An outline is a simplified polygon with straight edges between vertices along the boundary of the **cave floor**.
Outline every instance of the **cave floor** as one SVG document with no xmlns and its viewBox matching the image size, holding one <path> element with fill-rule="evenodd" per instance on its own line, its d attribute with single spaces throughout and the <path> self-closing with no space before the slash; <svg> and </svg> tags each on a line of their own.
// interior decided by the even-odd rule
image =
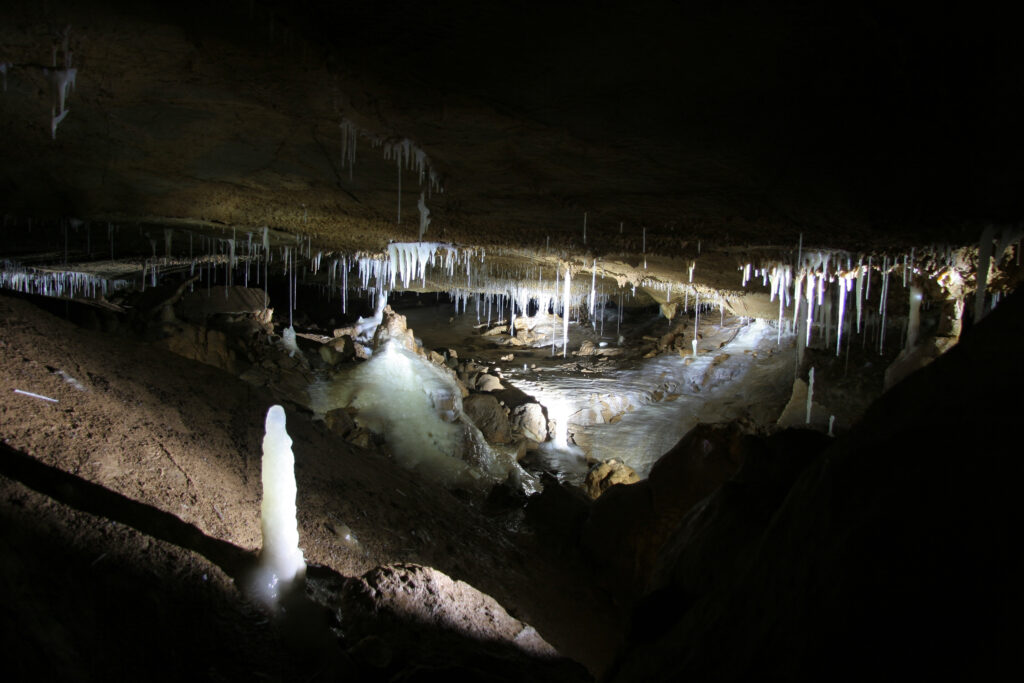
<svg viewBox="0 0 1024 683">
<path fill-rule="evenodd" d="M 187 591 L 215 590 L 239 643 L 248 639 L 258 613 L 200 552 L 212 543 L 230 558 L 259 549 L 260 449 L 265 411 L 275 401 L 269 393 L 215 369 L 125 338 L 79 328 L 16 297 L 0 296 L 0 314 L 6 322 L 0 340 L 0 422 L 5 453 L 22 453 L 54 473 L 126 498 L 155 513 L 169 513 L 192 529 L 185 537 L 205 537 L 204 545 L 182 549 L 132 529 L 134 512 L 116 520 L 69 511 L 47 516 L 54 503 L 5 476 L 3 512 L 12 530 L 5 574 L 33 587 L 15 613 L 15 625 L 35 612 L 51 614 L 58 610 L 68 628 L 89 628 L 102 602 L 93 597 L 61 605 L 46 583 L 74 584 L 78 596 L 94 590 L 89 574 L 113 557 L 130 572 L 142 567 L 152 588 L 165 582 Z M 341 441 L 303 409 L 286 405 L 296 464 L 300 542 L 308 562 L 353 577 L 381 564 L 411 562 L 432 566 L 493 596 L 515 617 L 527 622 L 562 653 L 601 675 L 614 656 L 621 634 L 622 615 L 614 597 L 592 584 L 581 558 L 510 522 L 508 515 L 488 513 L 481 501 L 432 485 L 403 470 L 385 456 Z M 49 558 L 66 545 L 74 559 L 64 568 L 38 574 L 34 562 L 50 566 Z M 106 639 L 141 625 L 104 618 L 94 625 Z M 128 581 L 103 589 L 131 602 L 139 583 Z M 92 655 L 54 652 L 61 666 Z M 16 393 L 15 389 L 57 399 L 53 402 Z M 166 557 L 154 567 L 154 552 Z M 36 544 L 34 526 L 43 529 Z"/>
</svg>

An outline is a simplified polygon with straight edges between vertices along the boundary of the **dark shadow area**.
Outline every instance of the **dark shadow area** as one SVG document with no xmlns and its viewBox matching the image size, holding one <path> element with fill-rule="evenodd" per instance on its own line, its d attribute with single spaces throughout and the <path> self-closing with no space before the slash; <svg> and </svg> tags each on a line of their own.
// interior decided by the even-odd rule
<svg viewBox="0 0 1024 683">
<path fill-rule="evenodd" d="M 1018 343 L 1024 332 L 1024 295 L 1009 296 L 950 351 L 880 396 L 855 426 L 812 459 L 786 493 L 778 509 L 758 512 L 749 482 L 752 471 L 743 471 L 682 524 L 657 560 L 648 595 L 634 614 L 633 638 L 609 680 L 1018 680 L 1024 668 L 1020 614 L 1024 601 L 1020 578 L 1024 565 L 1015 539 L 1024 523 L 1018 497 L 1024 462 L 1013 428 L 1020 418 L 1019 394 L 1024 378 Z M 814 444 L 794 440 L 778 444 L 794 466 L 813 452 Z M 762 530 L 750 535 L 756 517 Z M 778 500 L 779 488 L 768 496 Z"/>
<path fill-rule="evenodd" d="M 12 448 L 5 443 L 0 443 L 0 473 L 18 481 L 35 490 L 73 508 L 127 525 L 145 534 L 198 553 L 220 567 L 231 577 L 238 578 L 254 565 L 257 556 L 224 541 L 207 536 L 198 529 L 169 513 L 131 499 L 76 476 L 44 464 Z"/>
<path fill-rule="evenodd" d="M 271 619 L 239 592 L 255 563 L 256 555 L 209 536 L 176 517 L 39 462 L 5 444 L 0 444 L 0 474 L 12 480 L 0 482 L 0 519 L 5 530 L 0 545 L 0 584 L 11 597 L 0 626 L 4 642 L 22 652 L 14 671 L 17 680 L 178 680 L 197 677 L 209 680 L 376 680 L 555 681 L 588 681 L 590 677 L 582 666 L 566 658 L 534 656 L 510 642 L 474 638 L 440 622 L 420 621 L 376 603 L 360 579 L 350 579 L 322 566 L 309 566 L 305 584 L 299 583 L 283 596 Z M 227 580 L 179 548 L 195 551 L 223 569 L 234 581 Z M 24 492 L 14 481 L 71 509 Z"/>
</svg>

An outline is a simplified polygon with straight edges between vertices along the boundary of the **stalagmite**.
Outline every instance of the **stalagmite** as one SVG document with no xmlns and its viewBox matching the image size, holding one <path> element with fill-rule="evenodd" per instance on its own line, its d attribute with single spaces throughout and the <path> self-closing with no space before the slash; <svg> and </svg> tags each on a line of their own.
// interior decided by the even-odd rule
<svg viewBox="0 0 1024 683">
<path fill-rule="evenodd" d="M 296 509 L 296 485 L 292 441 L 286 430 L 286 415 L 281 405 L 275 405 L 269 409 L 266 417 L 263 444 L 262 473 L 263 495 L 261 510 L 262 549 L 255 584 L 258 596 L 271 607 L 275 606 L 285 590 L 296 581 L 304 578 L 306 565 L 299 544 Z"/>
</svg>

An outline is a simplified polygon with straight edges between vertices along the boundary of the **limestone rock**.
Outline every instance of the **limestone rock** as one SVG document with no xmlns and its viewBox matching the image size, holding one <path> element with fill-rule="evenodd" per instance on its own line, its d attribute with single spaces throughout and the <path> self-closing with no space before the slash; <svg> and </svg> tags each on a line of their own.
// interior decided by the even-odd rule
<svg viewBox="0 0 1024 683">
<path fill-rule="evenodd" d="M 222 369 L 232 374 L 240 374 L 248 365 L 242 358 L 243 349 L 240 342 L 231 338 L 223 332 L 187 323 L 180 323 L 168 328 L 172 333 L 157 341 L 156 345 L 184 357 Z"/>
<path fill-rule="evenodd" d="M 535 402 L 523 404 L 515 408 L 512 412 L 510 421 L 513 427 L 521 432 L 526 438 L 540 443 L 546 441 L 548 433 L 547 420 L 540 404 Z"/>
<path fill-rule="evenodd" d="M 478 392 L 488 392 L 501 391 L 504 387 L 498 377 L 487 373 L 480 373 L 475 380 L 475 387 Z"/>
<path fill-rule="evenodd" d="M 350 336 L 342 336 L 321 345 L 318 352 L 322 360 L 329 366 L 334 366 L 340 363 L 352 360 L 356 355 L 355 343 Z"/>
<path fill-rule="evenodd" d="M 637 473 L 630 467 L 614 459 L 610 459 L 597 465 L 589 471 L 584 483 L 584 489 L 591 498 L 596 499 L 611 487 L 617 484 L 632 484 L 640 481 Z"/>
<path fill-rule="evenodd" d="M 418 349 L 412 331 L 408 329 L 405 316 L 395 312 L 389 305 L 383 309 L 381 323 L 376 329 L 373 339 L 373 349 L 380 349 L 388 340 L 394 340 L 407 349 L 414 352 Z"/>
<path fill-rule="evenodd" d="M 463 411 L 483 434 L 487 441 L 498 444 L 510 443 L 511 438 L 511 430 L 508 418 L 504 410 L 494 395 L 477 393 L 466 397 L 463 402 Z"/>
</svg>

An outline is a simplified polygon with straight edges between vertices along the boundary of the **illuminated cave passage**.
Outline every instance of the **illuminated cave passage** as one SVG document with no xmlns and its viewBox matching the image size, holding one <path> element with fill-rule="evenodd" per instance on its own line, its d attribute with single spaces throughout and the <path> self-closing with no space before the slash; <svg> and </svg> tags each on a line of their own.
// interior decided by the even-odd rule
<svg viewBox="0 0 1024 683">
<path fill-rule="evenodd" d="M 2 624 L 19 679 L 260 678 L 274 680 L 699 680 L 1019 677 L 1018 509 L 1015 493 L 1024 466 L 1010 428 L 1019 417 L 1022 249 L 1019 132 L 1002 109 L 1005 85 L 1021 75 L 982 19 L 882 15 L 865 30 L 864 10 L 796 3 L 782 11 L 612 4 L 565 13 L 554 7 L 519 13 L 460 1 L 380 7 L 252 2 L 142 10 L 96 0 L 57 5 L 15 2 L 0 31 L 0 214 L 0 582 L 9 598 Z M 974 119 L 974 98 L 990 103 L 984 126 Z M 277 455 L 261 470 L 265 429 Z"/>
</svg>

